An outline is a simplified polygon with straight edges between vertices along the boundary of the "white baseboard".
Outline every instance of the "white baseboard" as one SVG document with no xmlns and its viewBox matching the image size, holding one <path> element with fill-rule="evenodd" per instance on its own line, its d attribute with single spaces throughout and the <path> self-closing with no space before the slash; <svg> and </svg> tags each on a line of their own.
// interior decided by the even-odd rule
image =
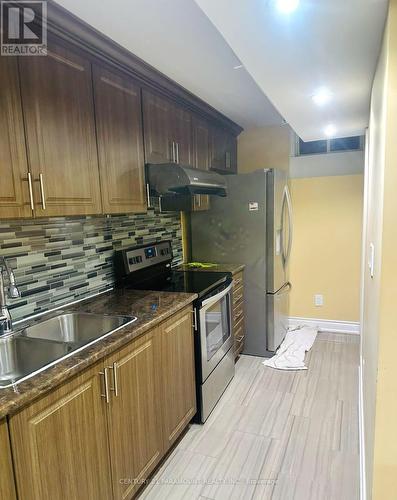
<svg viewBox="0 0 397 500">
<path fill-rule="evenodd" d="M 363 387 L 362 358 L 360 355 L 359 376 L 359 438 L 360 460 L 360 500 L 367 500 L 366 485 L 366 473 L 365 450 L 364 418 L 363 397 Z"/>
<path fill-rule="evenodd" d="M 296 327 L 303 324 L 314 327 L 318 327 L 319 331 L 324 331 L 332 333 L 360 334 L 360 326 L 359 322 L 342 321 L 334 320 L 329 320 L 312 318 L 294 317 L 289 317 L 289 327 Z"/>
</svg>

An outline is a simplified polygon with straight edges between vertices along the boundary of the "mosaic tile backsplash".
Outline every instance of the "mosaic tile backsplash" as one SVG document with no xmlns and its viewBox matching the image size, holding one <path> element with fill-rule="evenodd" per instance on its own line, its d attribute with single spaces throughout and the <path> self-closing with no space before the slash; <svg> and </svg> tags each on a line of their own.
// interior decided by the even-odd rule
<svg viewBox="0 0 397 500">
<path fill-rule="evenodd" d="M 173 248 L 173 266 L 182 263 L 182 239 L 179 213 L 160 213 L 150 208 L 146 214 L 72 218 L 70 217 L 29 220 L 0 221 L 0 255 L 4 256 L 14 270 L 18 287 L 21 293 L 21 298 L 8 300 L 12 317 L 16 320 L 35 314 L 110 288 L 114 283 L 113 255 L 115 250 L 126 246 L 164 240 L 171 240 Z"/>
</svg>

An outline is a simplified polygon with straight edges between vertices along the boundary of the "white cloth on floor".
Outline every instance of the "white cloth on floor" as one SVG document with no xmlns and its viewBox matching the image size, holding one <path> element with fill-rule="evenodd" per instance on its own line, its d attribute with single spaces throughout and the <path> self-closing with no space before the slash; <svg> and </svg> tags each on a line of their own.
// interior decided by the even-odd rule
<svg viewBox="0 0 397 500">
<path fill-rule="evenodd" d="M 310 350 L 314 343 L 318 332 L 317 328 L 305 326 L 304 325 L 296 329 L 288 331 L 284 340 L 273 357 L 263 361 L 264 365 L 277 369 L 284 370 L 306 370 L 307 368 L 304 363 L 305 353 Z"/>
</svg>

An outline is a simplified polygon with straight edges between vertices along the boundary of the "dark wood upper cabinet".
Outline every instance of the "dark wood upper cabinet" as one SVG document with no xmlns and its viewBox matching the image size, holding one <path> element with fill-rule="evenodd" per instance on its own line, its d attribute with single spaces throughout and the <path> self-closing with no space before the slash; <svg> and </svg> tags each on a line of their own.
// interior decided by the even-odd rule
<svg viewBox="0 0 397 500">
<path fill-rule="evenodd" d="M 173 136 L 173 120 L 172 105 L 168 100 L 145 90 L 142 92 L 144 135 L 145 159 L 146 163 L 166 163 L 174 161 L 174 150 L 172 146 Z"/>
<path fill-rule="evenodd" d="M 223 173 L 237 173 L 237 141 L 236 137 L 221 127 L 216 126 L 212 126 L 211 135 L 211 169 L 219 171 Z"/>
<path fill-rule="evenodd" d="M 96 121 L 103 212 L 108 213 L 143 212 L 147 209 L 145 189 L 143 138 L 140 88 L 132 79 L 99 66 L 94 66 L 93 71 Z"/>
<path fill-rule="evenodd" d="M 51 4 L 48 27 L 48 55 L 44 57 L 0 57 L 0 218 L 82 215 L 109 213 L 143 212 L 147 209 L 144 163 L 163 163 L 176 162 L 197 168 L 212 169 L 221 173 L 235 173 L 237 169 L 237 155 L 236 136 L 242 130 L 239 126 L 175 83 L 165 77 L 127 51 L 119 47 Z M 195 199 L 200 210 L 207 207 L 208 197 L 200 196 Z"/>
<path fill-rule="evenodd" d="M 207 121 L 195 115 L 194 114 L 192 121 L 193 143 L 193 164 L 195 168 L 206 170 L 210 170 L 210 128 Z M 192 211 L 202 211 L 210 209 L 210 197 L 207 195 L 194 195 L 193 200 Z"/>
<path fill-rule="evenodd" d="M 29 197 L 28 180 L 28 170 L 22 112 L 20 98 L 20 91 L 17 62 L 17 57 L 0 57 L 0 178 L 0 218 L 27 217 L 32 216 L 32 211 Z"/>
<path fill-rule="evenodd" d="M 184 108 L 165 98 L 145 90 L 143 92 L 143 114 L 144 128 L 145 158 L 147 163 L 166 163 L 171 162 L 180 163 L 186 165 L 193 165 L 192 124 L 191 126 L 192 117 L 191 113 Z"/>
<path fill-rule="evenodd" d="M 192 129 L 192 114 L 181 106 L 175 105 L 173 107 L 173 138 L 175 142 L 176 154 L 176 161 L 183 165 L 190 166 L 194 166 L 193 152 Z"/>
<path fill-rule="evenodd" d="M 198 117 L 194 116 L 192 121 L 193 139 L 193 149 L 194 153 L 193 164 L 195 168 L 206 170 L 210 170 L 210 129 L 209 125 L 207 121 Z"/>
<path fill-rule="evenodd" d="M 101 201 L 94 116 L 91 67 L 90 61 L 72 49 L 50 42 L 47 57 L 20 57 L 22 101 L 25 118 L 26 134 L 29 161 L 34 183 L 35 211 L 36 215 L 45 216 L 92 214 L 101 213 Z"/>
</svg>

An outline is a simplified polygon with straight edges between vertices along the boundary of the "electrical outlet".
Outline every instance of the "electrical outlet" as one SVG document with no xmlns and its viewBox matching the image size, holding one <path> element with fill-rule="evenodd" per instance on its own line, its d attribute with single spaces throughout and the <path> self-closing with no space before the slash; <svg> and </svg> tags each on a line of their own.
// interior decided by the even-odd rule
<svg viewBox="0 0 397 500">
<path fill-rule="evenodd" d="M 314 302 L 315 306 L 320 307 L 318 306 L 323 306 L 324 302 L 324 298 L 322 294 L 315 294 L 314 297 Z"/>
</svg>

